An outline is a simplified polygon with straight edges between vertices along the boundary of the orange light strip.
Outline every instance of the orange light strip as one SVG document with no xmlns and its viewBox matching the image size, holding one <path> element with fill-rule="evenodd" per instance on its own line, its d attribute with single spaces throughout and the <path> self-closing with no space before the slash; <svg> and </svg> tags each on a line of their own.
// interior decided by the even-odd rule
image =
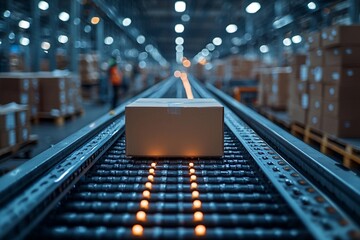
<svg viewBox="0 0 360 240">
<path fill-rule="evenodd" d="M 154 161 L 150 166 L 149 170 L 149 174 L 147 178 L 148 180 L 145 184 L 145 188 L 143 192 L 142 193 L 142 199 L 140 202 L 139 206 L 140 210 L 136 213 L 136 220 L 138 223 L 134 225 L 133 226 L 131 232 L 132 230 L 132 235 L 138 237 L 142 237 L 144 233 L 144 228 L 141 224 L 145 222 L 146 222 L 147 218 L 147 213 L 146 213 L 149 208 L 149 201 L 151 197 L 151 191 L 153 186 L 154 178 L 156 168 L 156 164 Z"/>
<path fill-rule="evenodd" d="M 195 222 L 196 226 L 194 229 L 194 234 L 197 236 L 205 236 L 206 234 L 206 227 L 199 223 L 203 222 L 204 216 L 205 215 L 201 212 L 201 208 L 202 204 L 200 200 L 199 201 L 200 193 L 198 189 L 198 185 L 196 182 L 197 178 L 195 174 L 196 170 L 195 172 L 194 163 L 192 162 L 189 163 L 189 168 L 190 182 L 191 182 L 190 186 L 191 194 L 193 202 L 193 208 L 194 212 L 193 221 Z"/>
</svg>

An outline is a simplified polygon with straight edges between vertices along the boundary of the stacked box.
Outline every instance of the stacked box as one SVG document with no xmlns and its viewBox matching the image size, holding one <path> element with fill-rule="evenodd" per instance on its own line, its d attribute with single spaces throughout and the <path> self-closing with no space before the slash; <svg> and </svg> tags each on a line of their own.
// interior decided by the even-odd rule
<svg viewBox="0 0 360 240">
<path fill-rule="evenodd" d="M 279 67 L 277 68 L 273 68 L 272 71 L 271 90 L 269 94 L 268 101 L 268 106 L 274 109 L 279 110 L 286 110 L 288 106 L 289 87 L 289 83 L 291 71 L 291 67 Z"/>
<path fill-rule="evenodd" d="M 305 125 L 307 121 L 307 113 L 309 102 L 308 90 L 307 71 L 305 63 L 306 63 L 306 55 L 293 55 L 290 59 L 291 73 L 290 77 L 289 90 L 289 104 L 288 109 L 289 117 L 291 121 L 300 123 Z"/>
<path fill-rule="evenodd" d="M 79 65 L 79 69 L 81 82 L 84 85 L 89 85 L 98 84 L 99 74 L 98 66 L 96 61 L 94 61 L 94 59 L 93 55 L 89 54 L 84 54 L 86 55 L 80 55 Z"/>
<path fill-rule="evenodd" d="M 32 74 L 26 73 L 4 73 L 0 75 L 0 89 L 2 90 L 2 94 L 0 96 L 0 104 L 6 104 L 11 102 L 15 102 L 15 103 L 28 105 L 30 112 L 31 118 L 36 118 L 38 111 L 39 97 L 38 80 L 36 76 Z"/>
<path fill-rule="evenodd" d="M 4 105 L 0 106 L 0 148 L 12 147 L 18 144 L 25 142 L 29 139 L 30 129 L 30 123 L 29 112 L 26 105 L 21 105 L 14 103 Z"/>
<path fill-rule="evenodd" d="M 357 110 L 360 99 L 360 46 L 360 25 L 340 26 L 331 26 L 323 30 L 322 36 L 322 40 L 325 56 L 325 66 L 323 70 L 323 90 L 324 94 L 323 99 L 323 106 L 322 108 L 324 117 L 322 120 L 323 130 L 328 133 L 340 137 L 360 137 L 360 111 Z"/>
<path fill-rule="evenodd" d="M 269 95 L 271 91 L 272 77 L 272 73 L 271 68 L 262 68 L 260 72 L 258 89 L 257 102 L 258 106 L 263 107 L 268 106 L 268 101 Z"/>
<path fill-rule="evenodd" d="M 225 72 L 224 76 L 225 80 L 229 81 L 230 80 L 243 80 L 256 79 L 256 71 L 260 64 L 260 62 L 256 60 L 243 58 L 239 55 L 235 55 L 230 57 L 226 60 L 225 68 Z"/>
</svg>

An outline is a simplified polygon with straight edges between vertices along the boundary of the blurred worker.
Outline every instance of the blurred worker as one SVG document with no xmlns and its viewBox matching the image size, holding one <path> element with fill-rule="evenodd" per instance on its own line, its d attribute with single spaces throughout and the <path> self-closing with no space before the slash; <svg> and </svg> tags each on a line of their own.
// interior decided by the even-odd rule
<svg viewBox="0 0 360 240">
<path fill-rule="evenodd" d="M 122 81 L 123 76 L 121 72 L 119 71 L 115 57 L 112 57 L 109 62 L 108 75 L 109 73 L 109 79 L 111 83 L 113 91 L 112 105 L 112 109 L 115 109 L 117 105 L 118 99 L 118 94 Z"/>
</svg>

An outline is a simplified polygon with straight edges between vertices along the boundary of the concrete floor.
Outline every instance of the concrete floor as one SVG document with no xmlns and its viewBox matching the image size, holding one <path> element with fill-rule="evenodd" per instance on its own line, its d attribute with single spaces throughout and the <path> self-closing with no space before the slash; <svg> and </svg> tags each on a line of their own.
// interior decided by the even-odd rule
<svg viewBox="0 0 360 240">
<path fill-rule="evenodd" d="M 84 109 L 84 114 L 78 116 L 71 119 L 66 120 L 62 126 L 57 126 L 53 120 L 40 121 L 39 124 L 31 126 L 31 134 L 37 135 L 38 139 L 38 143 L 31 148 L 31 157 L 35 156 L 49 148 L 88 124 L 92 122 L 108 112 L 110 108 L 110 104 L 101 104 L 89 101 L 85 101 L 83 105 Z M 0 176 L 5 173 L 15 168 L 24 162 L 29 160 L 20 155 L 9 159 L 5 161 L 0 161 Z"/>
</svg>

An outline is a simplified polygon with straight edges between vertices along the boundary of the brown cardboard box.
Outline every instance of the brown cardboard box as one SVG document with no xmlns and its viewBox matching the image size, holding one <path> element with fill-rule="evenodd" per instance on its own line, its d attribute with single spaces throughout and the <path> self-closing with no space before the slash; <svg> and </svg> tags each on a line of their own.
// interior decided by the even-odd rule
<svg viewBox="0 0 360 240">
<path fill-rule="evenodd" d="M 329 134 L 334 135 L 338 137 L 355 138 L 356 138 L 360 137 L 360 118 L 356 119 L 337 118 L 325 117 L 323 120 L 322 127 L 323 125 L 323 130 Z"/>
<path fill-rule="evenodd" d="M 301 66 L 305 64 L 306 62 L 307 56 L 305 55 L 295 54 L 297 55 L 292 55 L 290 58 L 290 65 L 292 69 L 292 77 L 296 79 L 296 80 L 300 79 L 301 73 Z"/>
<path fill-rule="evenodd" d="M 0 131 L 0 148 L 3 148 L 12 146 L 16 145 L 16 131 L 15 129 L 11 129 L 9 130 L 4 130 Z"/>
<path fill-rule="evenodd" d="M 276 109 L 286 109 L 288 104 L 289 92 L 289 85 L 291 70 L 291 68 L 286 67 L 284 68 L 273 68 L 272 71 L 272 79 L 271 92 L 269 96 L 269 106 Z"/>
<path fill-rule="evenodd" d="M 296 104 L 290 103 L 289 106 L 289 117 L 292 122 L 297 122 L 306 125 L 307 121 L 307 109 L 304 109 L 303 106 Z"/>
<path fill-rule="evenodd" d="M 310 83 L 309 86 L 309 97 L 311 102 L 311 99 L 318 99 L 318 98 L 322 99 L 323 95 L 323 85 L 319 83 Z"/>
<path fill-rule="evenodd" d="M 355 119 L 360 119 L 360 111 L 356 111 L 357 107 L 355 102 L 350 101 L 346 102 L 338 101 L 324 101 L 323 104 L 323 113 L 324 117 L 340 118 Z"/>
<path fill-rule="evenodd" d="M 67 83 L 66 85 L 67 78 L 61 77 L 45 77 L 43 78 L 39 78 L 40 102 L 39 108 L 39 112 L 43 112 L 48 113 L 53 116 L 64 116 L 67 112 L 67 102 L 68 98 L 67 93 Z"/>
<path fill-rule="evenodd" d="M 302 98 L 306 97 L 308 92 L 308 83 L 306 82 L 300 82 L 292 80 L 290 81 L 289 94 L 289 101 L 295 104 L 301 104 L 302 100 L 303 102 Z"/>
<path fill-rule="evenodd" d="M 312 32 L 307 34 L 306 40 L 309 46 L 309 49 L 314 49 L 322 47 L 321 40 L 321 33 L 319 32 Z"/>
<path fill-rule="evenodd" d="M 328 49 L 325 49 L 324 54 L 325 61 L 325 65 L 330 66 L 342 66 L 355 67 L 360 66 L 360 46 L 355 46 L 357 47 L 340 47 Z"/>
<path fill-rule="evenodd" d="M 257 101 L 259 106 L 268 106 L 268 99 L 271 91 L 272 79 L 272 73 L 270 68 L 262 68 L 260 72 L 260 76 L 259 81 Z"/>
<path fill-rule="evenodd" d="M 30 132 L 30 125 L 24 125 L 26 126 L 21 126 L 16 128 L 16 142 L 19 143 L 23 143 L 29 140 Z"/>
<path fill-rule="evenodd" d="M 360 44 L 360 25 L 335 25 L 337 26 L 333 26 L 323 29 L 321 36 L 322 38 L 322 44 L 324 48 L 343 46 L 359 46 Z"/>
<path fill-rule="evenodd" d="M 139 99 L 134 102 L 126 106 L 125 114 L 126 122 L 126 154 L 132 156 L 143 156 L 158 157 L 162 156 L 173 157 L 223 156 L 223 121 L 224 113 L 223 106 L 213 99 Z"/>
<path fill-rule="evenodd" d="M 332 66 L 331 66 L 329 66 L 323 68 L 323 77 L 324 83 L 337 84 L 344 83 L 348 84 L 349 83 L 360 83 L 360 67 L 355 68 L 353 67 Z"/>
<path fill-rule="evenodd" d="M 338 85 L 330 85 L 326 84 L 324 87 L 324 91 L 323 92 L 324 96 L 324 100 L 331 101 L 339 101 L 349 103 L 351 102 L 356 103 L 360 103 L 360 81 L 359 83 L 351 84 L 345 84 L 345 83 Z"/>
<path fill-rule="evenodd" d="M 322 117 L 321 110 L 317 111 L 308 111 L 307 120 L 307 125 L 313 128 L 318 130 L 322 130 Z"/>
<path fill-rule="evenodd" d="M 314 49 L 309 51 L 308 56 L 310 66 L 322 66 L 324 63 L 324 52 L 320 49 Z"/>
<path fill-rule="evenodd" d="M 310 67 L 309 69 L 309 73 L 308 78 L 309 82 L 316 83 L 322 82 L 323 80 L 323 67 L 319 66 L 313 66 L 315 67 Z"/>
</svg>

